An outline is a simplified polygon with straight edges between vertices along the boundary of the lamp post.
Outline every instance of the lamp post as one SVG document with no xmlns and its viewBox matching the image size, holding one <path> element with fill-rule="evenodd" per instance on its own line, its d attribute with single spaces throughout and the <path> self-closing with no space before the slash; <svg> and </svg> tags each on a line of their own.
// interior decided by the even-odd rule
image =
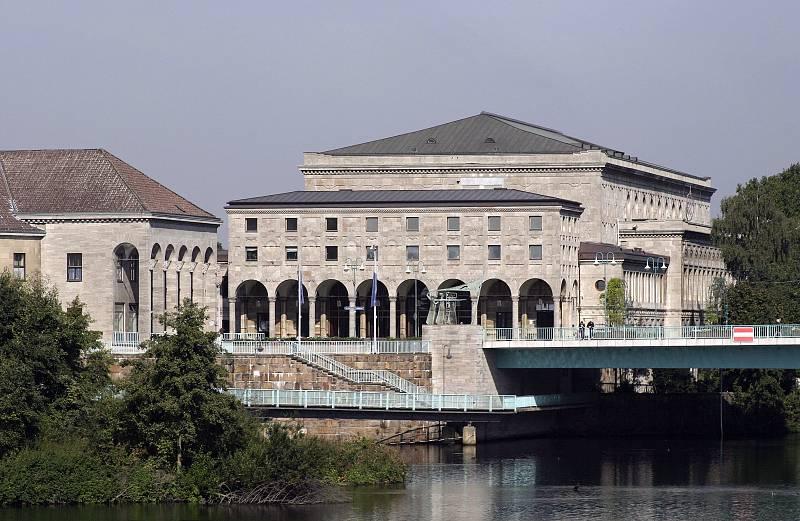
<svg viewBox="0 0 800 521">
<path fill-rule="evenodd" d="M 352 272 L 353 302 L 352 306 L 348 304 L 344 309 L 351 313 L 352 311 L 354 318 L 356 312 L 365 308 L 357 306 L 357 295 L 356 291 L 357 273 L 359 271 L 364 271 L 365 267 L 363 259 L 359 258 L 347 258 L 343 267 L 343 271 L 345 274 Z M 353 327 L 351 331 L 348 332 L 351 337 L 355 337 L 355 320 L 349 321 Z"/>
<path fill-rule="evenodd" d="M 419 337 L 418 310 L 418 274 L 426 274 L 426 269 L 424 263 L 420 260 L 416 260 L 418 261 L 407 264 L 405 271 L 406 274 L 414 273 L 414 323 L 415 327 L 414 332 L 414 337 Z"/>
<path fill-rule="evenodd" d="M 607 277 L 607 264 L 614 266 L 617 264 L 614 253 L 610 251 L 606 251 L 604 252 L 597 252 L 595 256 L 594 265 L 598 266 L 602 263 L 604 270 L 604 309 L 606 326 L 608 326 L 608 315 L 607 302 L 608 298 Z"/>
<path fill-rule="evenodd" d="M 653 274 L 654 300 L 654 304 L 657 304 L 658 297 L 656 296 L 658 286 L 656 280 L 656 275 L 663 271 L 665 272 L 668 266 L 665 262 L 664 257 L 648 257 L 646 263 L 645 270 L 649 272 L 652 270 Z"/>
</svg>

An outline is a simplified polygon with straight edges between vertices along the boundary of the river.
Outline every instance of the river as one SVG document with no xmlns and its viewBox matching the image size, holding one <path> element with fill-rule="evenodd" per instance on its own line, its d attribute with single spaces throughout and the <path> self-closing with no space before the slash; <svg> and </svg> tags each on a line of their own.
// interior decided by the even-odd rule
<svg viewBox="0 0 800 521">
<path fill-rule="evenodd" d="M 354 491 L 352 503 L 298 507 L 207 507 L 188 505 L 145 505 L 0 509 L 0 521 L 249 521 L 256 520 L 297 521 L 369 521 L 556 520 L 629 520 L 710 521 L 733 520 L 783 521 L 800 519 L 800 438 L 792 437 L 778 440 L 717 442 L 702 440 L 534 440 L 485 444 L 473 451 L 459 446 L 403 448 L 402 454 L 411 464 L 406 486 L 384 489 Z"/>
</svg>

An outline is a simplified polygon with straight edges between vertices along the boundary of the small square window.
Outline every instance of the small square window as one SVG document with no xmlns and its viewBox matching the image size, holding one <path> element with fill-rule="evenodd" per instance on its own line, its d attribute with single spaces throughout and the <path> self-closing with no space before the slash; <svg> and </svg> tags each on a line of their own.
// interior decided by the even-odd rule
<svg viewBox="0 0 800 521">
<path fill-rule="evenodd" d="M 529 260 L 542 260 L 542 245 L 529 245 Z"/>
<path fill-rule="evenodd" d="M 67 253 L 67 281 L 72 282 L 77 282 L 82 281 L 82 253 Z"/>
<path fill-rule="evenodd" d="M 460 245 L 447 245 L 447 260 L 460 260 Z"/>
<path fill-rule="evenodd" d="M 378 246 L 367 246 L 366 249 L 366 260 L 369 261 L 377 261 L 378 259 Z"/>
<path fill-rule="evenodd" d="M 297 218 L 286 218 L 285 221 L 285 231 L 288 232 L 297 232 L 298 228 L 298 222 Z"/>
<path fill-rule="evenodd" d="M 285 259 L 288 261 L 297 261 L 298 259 L 298 247 L 296 246 L 286 246 L 285 249 Z"/>
<path fill-rule="evenodd" d="M 26 257 L 25 253 L 13 253 L 13 274 L 17 277 L 24 280 L 25 278 L 25 263 Z"/>
<path fill-rule="evenodd" d="M 458 217 L 447 217 L 447 231 L 460 231 L 460 218 Z"/>
<path fill-rule="evenodd" d="M 378 232 L 378 218 L 376 217 L 367 217 L 366 220 L 366 231 L 369 232 Z"/>
<path fill-rule="evenodd" d="M 245 247 L 245 260 L 248 261 L 257 261 L 258 259 L 258 248 L 256 247 Z"/>
<path fill-rule="evenodd" d="M 412 245 L 410 246 L 406 246 L 406 261 L 410 262 L 419 260 L 419 245 Z"/>
<path fill-rule="evenodd" d="M 330 217 L 326 218 L 326 231 L 329 232 L 334 232 L 338 231 L 338 219 L 333 217 Z"/>
<path fill-rule="evenodd" d="M 529 231 L 542 231 L 542 216 L 529 216 Z"/>
<path fill-rule="evenodd" d="M 248 232 L 257 232 L 258 228 L 258 219 L 256 218 L 246 218 L 245 221 L 245 231 Z"/>
<path fill-rule="evenodd" d="M 488 231 L 501 231 L 501 216 L 488 216 Z"/>
<path fill-rule="evenodd" d="M 411 232 L 419 232 L 419 217 L 406 217 L 406 231 Z"/>
<path fill-rule="evenodd" d="M 501 245 L 488 245 L 488 260 L 501 260 Z"/>
<path fill-rule="evenodd" d="M 338 246 L 325 246 L 325 261 L 338 261 Z"/>
</svg>

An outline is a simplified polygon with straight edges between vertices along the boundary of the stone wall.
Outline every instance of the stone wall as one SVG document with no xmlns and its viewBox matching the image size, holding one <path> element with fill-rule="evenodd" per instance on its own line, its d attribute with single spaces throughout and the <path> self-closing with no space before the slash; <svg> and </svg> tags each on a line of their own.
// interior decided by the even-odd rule
<svg viewBox="0 0 800 521">
<path fill-rule="evenodd" d="M 307 434 L 333 440 L 350 440 L 360 438 L 382 440 L 389 437 L 409 430 L 436 423 L 423 421 L 401 420 L 340 419 L 300 418 L 296 419 L 286 418 L 271 418 L 266 421 L 290 425 L 295 425 L 304 429 Z"/>
<path fill-rule="evenodd" d="M 0 232 L 0 272 L 7 270 L 12 273 L 14 253 L 25 253 L 25 273 L 27 279 L 40 271 L 41 259 L 41 237 L 37 236 L 26 237 L 20 236 L 4 236 Z"/>
<path fill-rule="evenodd" d="M 431 368 L 433 393 L 440 394 L 503 394 L 508 392 L 514 385 L 503 372 L 494 368 L 492 354 L 483 349 L 483 329 L 479 326 L 451 325 L 424 326 L 423 327 L 423 336 L 431 341 Z"/>
</svg>

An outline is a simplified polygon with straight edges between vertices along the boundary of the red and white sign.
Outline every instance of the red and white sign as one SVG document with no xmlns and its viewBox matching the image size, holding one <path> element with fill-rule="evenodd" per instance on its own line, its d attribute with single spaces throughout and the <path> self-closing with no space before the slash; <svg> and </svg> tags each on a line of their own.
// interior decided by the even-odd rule
<svg viewBox="0 0 800 521">
<path fill-rule="evenodd" d="M 732 340 L 735 342 L 754 342 L 754 327 L 750 326 L 737 326 L 733 327 L 732 336 Z"/>
</svg>

